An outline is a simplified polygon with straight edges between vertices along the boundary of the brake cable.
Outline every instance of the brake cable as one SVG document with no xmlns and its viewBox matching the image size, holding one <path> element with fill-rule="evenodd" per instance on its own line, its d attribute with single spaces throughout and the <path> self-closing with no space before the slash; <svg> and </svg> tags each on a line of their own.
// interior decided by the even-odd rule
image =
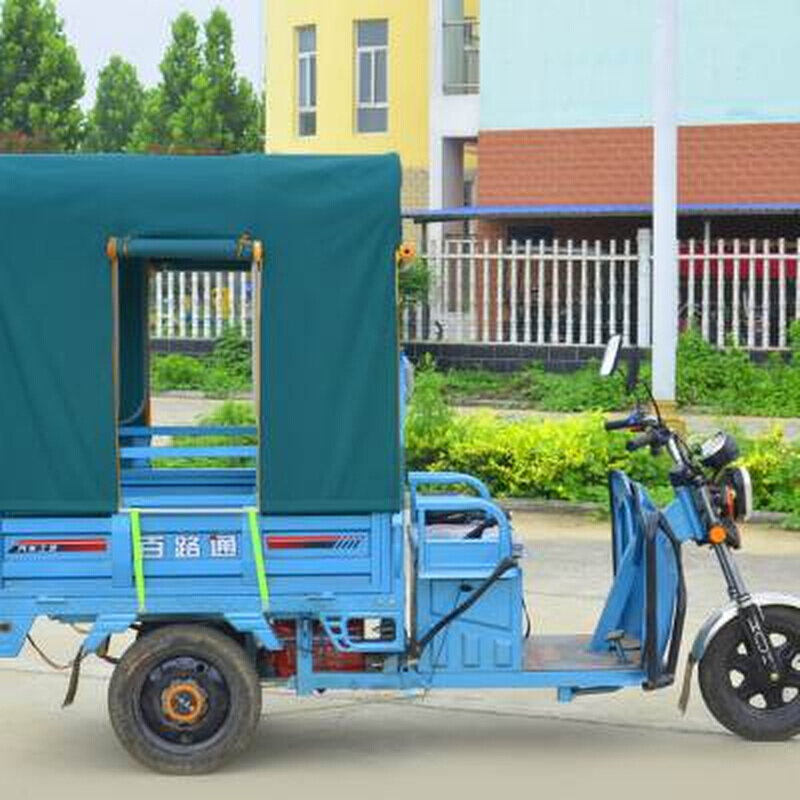
<svg viewBox="0 0 800 800">
<path fill-rule="evenodd" d="M 39 657 L 47 666 L 56 671 L 63 672 L 72 669 L 76 661 L 79 656 L 65 664 L 59 663 L 48 656 L 45 652 L 35 641 L 30 634 L 26 634 L 26 640 Z"/>
</svg>

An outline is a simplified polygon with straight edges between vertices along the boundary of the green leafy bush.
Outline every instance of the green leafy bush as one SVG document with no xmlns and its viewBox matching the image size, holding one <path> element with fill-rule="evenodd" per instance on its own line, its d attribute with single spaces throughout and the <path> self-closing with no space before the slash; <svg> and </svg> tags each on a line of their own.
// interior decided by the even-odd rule
<svg viewBox="0 0 800 800">
<path fill-rule="evenodd" d="M 216 342 L 212 353 L 209 359 L 209 364 L 213 370 L 217 370 L 226 377 L 229 385 L 248 387 L 252 381 L 252 358 L 250 341 L 242 336 L 240 330 L 234 327 L 227 327 L 220 338 Z"/>
<path fill-rule="evenodd" d="M 720 414 L 755 414 L 784 417 L 800 415 L 800 363 L 795 352 L 793 359 L 788 363 L 777 353 L 771 354 L 764 366 L 753 363 L 745 350 L 730 346 L 720 350 L 706 342 L 698 331 L 691 329 L 680 336 L 678 352 L 677 393 L 679 404 L 692 406 L 707 407 Z M 798 341 L 798 332 L 796 324 L 790 331 L 795 348 Z"/>
<path fill-rule="evenodd" d="M 605 433 L 601 414 L 587 414 L 556 421 L 531 418 L 512 422 L 489 412 L 455 417 L 447 408 L 444 380 L 428 367 L 420 375 L 406 426 L 407 462 L 409 469 L 455 470 L 473 474 L 482 479 L 497 496 L 605 502 L 607 498 L 607 476 L 610 469 L 621 469 L 645 485 L 658 502 L 666 502 L 671 496 L 668 479 L 670 461 L 664 454 L 654 459 L 647 449 L 630 454 L 625 448 L 626 435 Z M 751 470 L 757 509 L 788 512 L 800 522 L 800 443 L 788 443 L 778 431 L 743 443 L 743 461 Z"/>
<path fill-rule="evenodd" d="M 405 437 L 407 451 L 414 454 L 414 469 L 425 469 L 438 460 L 447 447 L 456 416 L 444 398 L 444 378 L 440 373 L 436 372 L 432 360 L 426 357 L 416 371 L 414 392 L 406 414 Z"/>
<path fill-rule="evenodd" d="M 788 332 L 788 337 L 792 358 L 792 362 L 794 366 L 800 367 L 800 318 L 796 319 L 790 324 Z"/>
<path fill-rule="evenodd" d="M 623 441 L 610 439 L 605 432 L 599 415 L 583 415 L 560 421 L 532 419 L 507 421 L 488 411 L 455 418 L 438 439 L 428 438 L 423 449 L 418 447 L 418 439 L 407 437 L 407 461 L 410 469 L 452 470 L 476 475 L 485 481 L 495 495 L 503 497 L 527 497 L 573 501 L 604 501 L 607 496 L 607 477 L 610 469 L 624 469 L 636 479 L 647 482 L 658 496 L 664 497 L 669 464 L 664 457 L 656 459 L 645 453 L 627 454 Z"/>
<path fill-rule="evenodd" d="M 742 463 L 748 467 L 753 482 L 754 502 L 757 509 L 770 511 L 785 512 L 790 514 L 789 524 L 793 527 L 800 527 L 800 443 L 787 441 L 780 429 L 776 429 L 753 440 L 742 442 L 743 450 Z"/>
<path fill-rule="evenodd" d="M 203 362 L 197 358 L 180 354 L 157 355 L 153 360 L 151 384 L 154 391 L 158 392 L 176 389 L 193 390 L 199 390 L 203 388 L 205 379 Z"/>
<path fill-rule="evenodd" d="M 151 382 L 154 392 L 189 390 L 201 391 L 210 396 L 224 397 L 234 393 L 248 392 L 252 387 L 252 367 L 251 348 L 248 340 L 242 337 L 236 328 L 227 328 L 216 342 L 212 352 L 207 358 L 180 354 L 158 355 L 153 359 Z"/>
<path fill-rule="evenodd" d="M 418 257 L 409 263 L 400 267 L 398 273 L 398 283 L 400 303 L 404 306 L 414 306 L 418 303 L 425 302 L 428 297 L 432 281 L 432 275 L 427 262 L 424 258 Z"/>
</svg>

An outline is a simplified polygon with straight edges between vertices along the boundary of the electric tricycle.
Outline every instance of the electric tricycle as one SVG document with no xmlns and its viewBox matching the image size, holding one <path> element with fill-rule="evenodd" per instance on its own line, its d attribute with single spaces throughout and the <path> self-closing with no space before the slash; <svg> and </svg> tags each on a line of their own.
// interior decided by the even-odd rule
<svg viewBox="0 0 800 800">
<path fill-rule="evenodd" d="M 784 739 L 800 733 L 800 601 L 792 597 L 749 593 L 732 557 L 740 543 L 737 525 L 750 512 L 752 492 L 732 438 L 722 433 L 691 449 L 651 404 L 605 427 L 634 434 L 627 447 L 669 454 L 674 500 L 661 510 L 642 487 L 620 471 L 610 474 L 613 582 L 593 632 L 554 636 L 531 633 L 523 600 L 523 555 L 508 514 L 476 477 L 454 473 L 401 473 L 404 390 L 396 326 L 396 275 L 399 232 L 399 167 L 394 157 L 170 159 L 80 157 L 38 159 L 0 158 L 0 214 L 11 223 L 0 241 L 0 361 L 5 377 L 0 425 L 4 449 L 0 470 L 0 657 L 17 657 L 40 616 L 87 630 L 72 667 L 66 705 L 75 699 L 82 661 L 94 654 L 115 664 L 107 695 L 112 727 L 124 747 L 147 768 L 190 775 L 218 769 L 249 746 L 262 713 L 262 686 L 285 686 L 302 695 L 332 690 L 555 688 L 559 701 L 631 687 L 659 690 L 674 682 L 688 603 L 680 550 L 688 541 L 714 549 L 731 601 L 704 624 L 690 651 L 682 698 L 685 706 L 695 664 L 704 700 L 721 725 L 750 740 Z M 165 273 L 183 273 L 196 292 L 198 272 L 227 275 L 251 297 L 256 425 L 236 428 L 167 427 L 151 424 L 147 303 L 150 283 Z M 622 340 L 611 337 L 602 369 L 608 376 L 617 369 Z M 173 459 L 199 459 L 204 466 L 177 467 Z M 45 218 L 53 237 L 34 235 Z"/>
</svg>

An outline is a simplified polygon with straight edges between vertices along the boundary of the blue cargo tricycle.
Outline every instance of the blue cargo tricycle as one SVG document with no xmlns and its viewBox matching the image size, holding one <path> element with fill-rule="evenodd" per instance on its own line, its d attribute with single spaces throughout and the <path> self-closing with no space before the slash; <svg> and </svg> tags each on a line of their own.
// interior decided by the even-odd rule
<svg viewBox="0 0 800 800">
<path fill-rule="evenodd" d="M 0 159 L 0 213 L 12 221 L 0 245 L 0 360 L 6 378 L 0 427 L 5 447 L 0 475 L 0 658 L 18 656 L 39 616 L 89 628 L 73 666 L 67 702 L 75 698 L 82 661 L 94 654 L 115 664 L 107 700 L 113 729 L 131 755 L 155 771 L 184 774 L 215 771 L 249 746 L 262 712 L 262 686 L 286 686 L 302 695 L 330 690 L 555 689 L 560 701 L 631 687 L 658 690 L 674 683 L 688 604 L 680 549 L 688 541 L 714 550 L 728 588 L 729 602 L 705 623 L 691 647 L 682 698 L 685 706 L 695 664 L 704 700 L 721 725 L 750 740 L 781 740 L 800 733 L 800 600 L 786 595 L 750 594 L 734 562 L 739 522 L 751 512 L 752 490 L 733 437 L 721 433 L 692 449 L 662 417 L 654 402 L 605 427 L 634 434 L 627 447 L 669 454 L 674 499 L 660 509 L 641 486 L 619 471 L 609 475 L 613 580 L 594 631 L 555 636 L 534 634 L 526 624 L 521 546 L 514 539 L 510 517 L 477 478 L 457 473 L 401 473 L 402 381 L 396 334 L 395 257 L 399 232 L 399 171 L 395 158 L 339 159 L 158 159 Z M 165 270 L 186 272 L 189 287 L 200 270 L 242 276 L 254 300 L 252 326 L 257 425 L 211 429 L 153 426 L 149 413 L 147 296 L 150 279 Z M 608 376 L 617 369 L 622 339 L 612 336 L 601 369 Z M 135 639 L 119 657 L 115 637 L 132 633 Z M 52 228 L 54 239 L 33 236 L 33 222 Z M 173 459 L 204 459 L 190 469 Z"/>
</svg>

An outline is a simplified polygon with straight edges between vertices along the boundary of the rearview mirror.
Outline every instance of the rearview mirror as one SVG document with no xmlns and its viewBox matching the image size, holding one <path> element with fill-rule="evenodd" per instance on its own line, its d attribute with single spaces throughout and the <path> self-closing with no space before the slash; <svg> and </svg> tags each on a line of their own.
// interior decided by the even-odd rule
<svg viewBox="0 0 800 800">
<path fill-rule="evenodd" d="M 607 344 L 600 370 L 600 377 L 609 377 L 616 371 L 618 364 L 622 346 L 622 337 L 619 333 L 610 338 Z"/>
</svg>

